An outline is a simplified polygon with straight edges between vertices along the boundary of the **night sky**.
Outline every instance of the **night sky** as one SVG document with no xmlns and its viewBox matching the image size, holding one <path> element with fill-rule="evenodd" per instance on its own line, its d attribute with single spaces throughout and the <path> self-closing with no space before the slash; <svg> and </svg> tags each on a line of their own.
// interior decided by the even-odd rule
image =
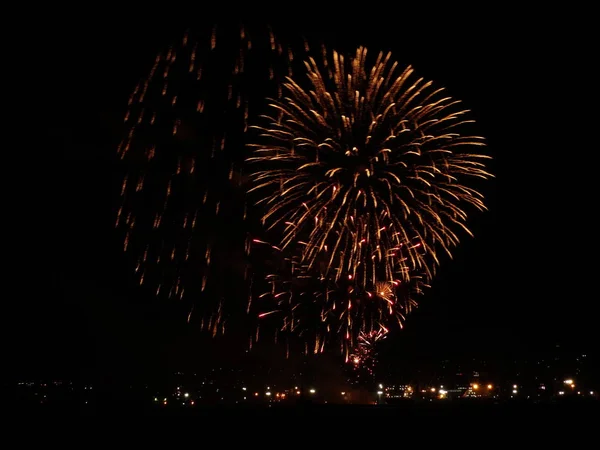
<svg viewBox="0 0 600 450">
<path fill-rule="evenodd" d="M 549 17 L 499 12 L 497 16 L 474 14 L 475 19 L 432 20 L 425 16 L 385 21 L 325 20 L 302 26 L 290 24 L 308 35 L 321 37 L 328 45 L 352 49 L 362 43 L 374 50 L 391 50 L 403 64 L 411 63 L 420 74 L 443 85 L 472 110 L 495 160 L 491 168 L 498 178 L 484 186 L 489 212 L 473 216 L 470 223 L 476 239 L 464 238 L 452 261 L 444 260 L 438 276 L 402 332 L 382 357 L 393 359 L 399 355 L 414 362 L 424 359 L 481 356 L 493 358 L 536 351 L 560 343 L 570 343 L 591 352 L 598 309 L 595 292 L 597 283 L 592 270 L 596 254 L 595 199 L 591 198 L 597 183 L 591 175 L 593 132 L 585 123 L 587 91 L 591 81 L 585 66 L 591 55 L 589 40 L 567 32 L 567 25 Z M 159 48 L 180 36 L 187 26 L 180 22 L 108 20 L 95 23 L 63 23 L 48 29 L 42 48 L 48 110 L 45 118 L 33 116 L 31 131 L 40 126 L 47 131 L 47 151 L 55 155 L 57 164 L 40 194 L 36 247 L 40 258 L 25 269 L 31 293 L 16 297 L 18 339 L 14 339 L 15 373 L 20 376 L 52 375 L 77 376 L 103 371 L 159 371 L 201 367 L 221 349 L 185 323 L 185 312 L 173 305 L 140 295 L 122 253 L 120 240 L 112 227 L 119 181 L 115 168 L 115 152 L 128 95 L 139 79 L 146 75 Z"/>
</svg>

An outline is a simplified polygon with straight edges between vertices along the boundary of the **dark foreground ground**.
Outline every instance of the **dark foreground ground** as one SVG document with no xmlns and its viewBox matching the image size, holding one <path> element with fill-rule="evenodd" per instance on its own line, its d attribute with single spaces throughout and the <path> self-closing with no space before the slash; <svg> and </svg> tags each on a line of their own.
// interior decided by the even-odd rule
<svg viewBox="0 0 600 450">
<path fill-rule="evenodd" d="M 529 445 L 534 449 L 575 448 L 580 442 L 585 449 L 593 442 L 597 443 L 600 413 L 599 402 L 557 403 L 536 404 L 528 403 L 477 403 L 453 402 L 362 406 L 358 405 L 327 405 L 202 407 L 184 408 L 125 407 L 116 403 L 111 407 L 81 409 L 64 407 L 21 408 L 18 415 L 14 410 L 5 415 L 18 424 L 25 424 L 27 430 L 23 436 L 41 437 L 43 446 L 47 446 L 47 434 L 37 431 L 47 426 L 52 430 L 68 431 L 68 436 L 77 438 L 87 448 L 91 445 L 87 427 L 101 426 L 101 435 L 119 443 L 130 438 L 134 449 L 140 446 L 140 439 L 149 441 L 148 446 L 173 447 L 175 439 L 197 447 L 199 442 L 241 442 L 244 449 L 268 443 L 304 448 L 308 445 L 316 450 L 324 447 L 323 439 L 329 439 L 335 445 L 351 448 L 361 448 L 366 440 L 369 446 L 389 442 L 400 442 L 404 445 L 414 445 L 426 449 L 434 447 L 438 440 L 447 448 L 459 445 L 464 449 L 483 447 L 487 449 L 505 448 L 518 450 Z M 219 448 L 226 448 L 226 444 L 219 444 Z"/>
<path fill-rule="evenodd" d="M 16 405 L 12 408 L 12 413 L 23 413 L 29 416 L 33 415 L 50 416 L 62 415 L 89 416 L 175 416 L 223 418 L 235 417 L 244 418 L 290 418 L 302 416 L 313 417 L 382 417 L 400 419 L 406 418 L 462 420 L 479 419 L 502 420 L 508 419 L 522 421 L 536 419 L 562 419 L 569 420 L 577 418 L 584 422 L 590 419 L 600 419 L 600 401 L 568 401 L 539 403 L 519 402 L 494 403 L 488 402 L 458 401 L 410 403 L 395 405 L 338 405 L 326 404 L 274 405 L 250 405 L 175 407 L 140 406 L 120 404 L 116 401 L 109 404 L 79 406 L 62 404 L 48 405 Z"/>
</svg>

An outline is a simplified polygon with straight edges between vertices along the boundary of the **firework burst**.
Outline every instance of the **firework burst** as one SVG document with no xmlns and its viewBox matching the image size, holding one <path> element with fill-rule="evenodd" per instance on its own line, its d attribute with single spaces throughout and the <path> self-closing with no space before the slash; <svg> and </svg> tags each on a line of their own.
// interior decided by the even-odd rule
<svg viewBox="0 0 600 450">
<path fill-rule="evenodd" d="M 390 56 L 380 53 L 373 64 L 368 65 L 366 48 L 359 48 L 354 57 L 346 58 L 336 52 L 323 51 L 321 63 L 310 57 L 305 64 L 308 83 L 289 77 L 284 84 L 284 95 L 270 103 L 271 114 L 264 117 L 264 125 L 256 126 L 259 142 L 252 144 L 253 154 L 247 161 L 255 164 L 253 191 L 259 196 L 257 203 L 267 208 L 262 219 L 269 229 L 279 231 L 282 237 L 277 245 L 282 249 L 301 246 L 301 263 L 338 282 L 349 276 L 365 292 L 376 291 L 380 283 L 409 282 L 416 270 L 431 278 L 438 263 L 437 253 L 440 249 L 448 253 L 458 243 L 460 229 L 470 234 L 466 225 L 467 213 L 465 206 L 485 209 L 481 193 L 465 183 L 475 178 L 488 178 L 483 161 L 488 157 L 475 151 L 484 145 L 483 139 L 468 133 L 467 111 L 430 82 L 414 78 L 411 66 L 400 72 Z"/>
<path fill-rule="evenodd" d="M 271 272 L 266 277 L 266 289 L 250 297 L 248 310 L 259 316 L 259 329 L 265 324 L 267 329 L 274 329 L 277 336 L 284 336 L 288 344 L 299 338 L 305 353 L 320 353 L 332 345 L 339 345 L 347 362 L 352 350 L 364 343 L 365 337 L 374 337 L 392 325 L 402 328 L 407 315 L 417 306 L 417 298 L 428 285 L 426 276 L 413 273 L 409 280 L 380 281 L 368 291 L 350 275 L 344 278 L 328 277 L 325 273 L 313 270 L 302 261 L 300 253 L 293 254 L 261 240 L 253 240 L 253 257 L 267 262 Z"/>
<path fill-rule="evenodd" d="M 130 97 L 124 120 L 126 132 L 117 152 L 124 171 L 115 225 L 123 234 L 123 248 L 131 258 L 140 285 L 165 298 L 188 299 L 191 315 L 206 318 L 202 323 L 214 333 L 224 330 L 224 295 L 239 296 L 247 273 L 245 263 L 246 237 L 243 224 L 246 214 L 243 184 L 244 138 L 255 101 L 262 102 L 266 93 L 276 94 L 283 76 L 289 74 L 288 54 L 269 29 L 230 26 L 216 27 L 185 34 L 181 40 L 158 54 L 148 76 L 137 85 Z M 261 92 L 256 96 L 250 86 Z"/>
<path fill-rule="evenodd" d="M 377 345 L 387 337 L 389 330 L 382 326 L 380 329 L 368 332 L 361 332 L 358 337 L 358 343 L 353 353 L 349 355 L 347 362 L 350 363 L 358 379 L 362 375 L 367 375 L 370 379 L 374 374 L 375 367 L 377 362 Z M 368 380 L 360 380 L 364 381 Z"/>
</svg>

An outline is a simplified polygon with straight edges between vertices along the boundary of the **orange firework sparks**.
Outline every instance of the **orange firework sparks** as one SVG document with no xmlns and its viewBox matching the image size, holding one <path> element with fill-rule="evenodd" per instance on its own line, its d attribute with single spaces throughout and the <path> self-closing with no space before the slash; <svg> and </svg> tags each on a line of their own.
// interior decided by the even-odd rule
<svg viewBox="0 0 600 450">
<path fill-rule="evenodd" d="M 481 210 L 485 208 L 481 194 L 467 183 L 475 178 L 490 178 L 483 161 L 489 157 L 476 151 L 484 146 L 483 138 L 469 134 L 468 112 L 431 82 L 413 78 L 413 69 L 398 70 L 390 55 L 379 54 L 371 65 L 367 60 L 367 49 L 360 47 L 354 57 L 347 58 L 336 52 L 324 51 L 321 63 L 311 57 L 305 64 L 307 79 L 306 87 L 300 77 L 286 79 L 283 96 L 271 102 L 271 112 L 262 125 L 256 126 L 259 142 L 251 145 L 254 154 L 247 160 L 258 167 L 253 174 L 254 185 L 251 190 L 259 197 L 257 202 L 266 208 L 263 219 L 269 228 L 281 231 L 280 248 L 303 244 L 301 261 L 311 268 L 321 264 L 324 272 L 338 280 L 350 274 L 365 290 L 373 290 L 379 281 L 388 282 L 398 278 L 408 282 L 413 271 L 423 271 L 430 278 L 438 262 L 437 252 L 441 249 L 449 254 L 459 240 L 459 231 L 470 233 L 466 225 L 466 205 Z"/>
<path fill-rule="evenodd" d="M 187 301 L 190 305 L 188 321 L 209 315 L 202 323 L 211 332 L 223 329 L 223 307 L 221 299 L 225 290 L 237 295 L 233 288 L 243 289 L 247 271 L 244 266 L 245 252 L 249 250 L 243 223 L 246 213 L 242 192 L 244 153 L 240 142 L 248 129 L 249 111 L 253 108 L 252 91 L 248 87 L 252 81 L 265 78 L 264 93 L 276 93 L 283 76 L 289 74 L 286 52 L 282 54 L 272 31 L 224 26 L 187 34 L 157 55 L 147 76 L 133 89 L 124 118 L 126 131 L 117 151 L 123 172 L 115 226 L 123 232 L 123 248 L 131 258 L 139 283 L 161 297 Z M 235 276 L 244 282 L 230 283 Z"/>
<path fill-rule="evenodd" d="M 284 251 L 261 240 L 255 238 L 253 254 L 255 258 L 270 261 L 273 272 L 266 276 L 267 289 L 253 299 L 251 311 L 256 311 L 260 320 L 266 319 L 280 332 L 299 337 L 308 344 L 306 348 L 315 353 L 321 353 L 328 344 L 340 344 L 344 355 L 348 360 L 351 351 L 368 336 L 375 340 L 374 332 L 383 336 L 391 325 L 395 324 L 402 327 L 407 315 L 417 306 L 416 297 L 422 294 L 427 285 L 426 278 L 415 273 L 410 277 L 410 281 L 398 280 L 391 282 L 378 282 L 373 290 L 365 290 L 353 277 L 329 278 L 324 274 L 309 268 L 307 264 L 303 264 L 300 255 L 290 256 L 289 251 Z"/>
</svg>

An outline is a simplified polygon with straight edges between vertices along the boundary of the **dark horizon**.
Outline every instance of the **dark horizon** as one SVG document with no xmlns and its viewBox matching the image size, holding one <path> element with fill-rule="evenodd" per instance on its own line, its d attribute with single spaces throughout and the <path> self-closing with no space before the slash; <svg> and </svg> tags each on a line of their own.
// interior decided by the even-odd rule
<svg viewBox="0 0 600 450">
<path fill-rule="evenodd" d="M 301 31 L 324 40 L 329 45 L 351 48 L 364 43 L 371 51 L 390 50 L 402 63 L 412 64 L 420 75 L 440 83 L 472 111 L 493 156 L 492 171 L 497 177 L 483 187 L 489 211 L 473 215 L 470 224 L 476 238 L 463 236 L 452 260 L 444 259 L 432 286 L 399 335 L 390 336 L 379 359 L 417 366 L 425 362 L 457 358 L 511 359 L 515 355 L 535 355 L 559 345 L 597 354 L 594 329 L 599 306 L 591 301 L 591 264 L 586 262 L 592 221 L 580 216 L 588 214 L 584 159 L 573 154 L 588 150 L 587 136 L 573 113 L 584 87 L 570 84 L 579 77 L 578 59 L 589 57 L 584 46 L 560 53 L 556 45 L 563 37 L 542 23 L 519 21 L 492 26 L 483 22 L 463 22 L 433 28 L 423 37 L 411 28 L 359 27 L 349 22 L 322 23 Z M 157 32 L 151 24 L 115 23 L 110 26 L 72 25 L 56 31 L 47 79 L 53 112 L 48 119 L 50 148 L 61 155 L 54 176 L 61 181 L 48 191 L 61 211 L 48 211 L 55 222 L 52 237 L 41 239 L 45 254 L 40 265 L 51 272 L 49 283 L 19 307 L 16 319 L 22 332 L 15 351 L 15 375 L 106 373 L 130 372 L 163 373 L 186 367 L 201 367 L 219 360 L 221 346 L 188 325 L 183 307 L 145 296 L 137 287 L 113 227 L 118 179 L 115 166 L 120 123 L 128 97 L 136 82 L 145 76 L 158 50 L 178 38 L 186 28 L 175 23 Z"/>
</svg>

